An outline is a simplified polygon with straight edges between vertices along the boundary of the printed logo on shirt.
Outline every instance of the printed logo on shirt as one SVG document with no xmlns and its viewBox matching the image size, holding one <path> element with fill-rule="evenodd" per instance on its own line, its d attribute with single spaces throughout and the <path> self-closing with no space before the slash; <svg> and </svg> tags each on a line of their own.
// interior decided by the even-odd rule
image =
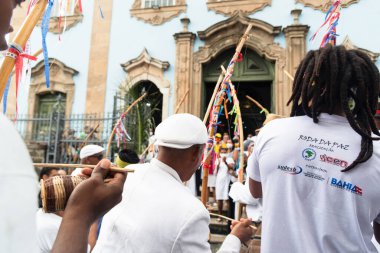
<svg viewBox="0 0 380 253">
<path fill-rule="evenodd" d="M 348 163 L 346 161 L 338 159 L 338 158 L 331 157 L 326 155 L 325 153 L 324 155 L 320 155 L 320 161 L 331 164 L 344 168 L 348 167 Z"/>
<path fill-rule="evenodd" d="M 315 173 L 307 171 L 306 173 L 305 171 L 304 175 L 307 177 L 321 181 L 324 181 L 325 179 L 324 177 Z"/>
<path fill-rule="evenodd" d="M 278 165 L 278 166 L 277 170 L 278 169 L 286 173 L 293 175 L 297 175 L 301 173 L 302 172 L 302 168 L 298 166 L 292 167 L 288 166 Z"/>
<path fill-rule="evenodd" d="M 345 190 L 358 195 L 362 196 L 363 192 L 362 193 L 362 188 L 349 182 L 343 181 L 344 180 L 339 180 L 335 178 L 332 178 L 330 184 L 332 186 L 340 189 Z"/>
<path fill-rule="evenodd" d="M 305 160 L 310 161 L 314 160 L 315 159 L 317 154 L 314 150 L 310 148 L 307 148 L 302 151 L 302 156 Z"/>
<path fill-rule="evenodd" d="M 306 165 L 306 167 L 311 169 L 319 171 L 325 173 L 327 173 L 327 170 L 325 169 L 319 168 L 321 167 L 317 167 L 313 165 Z"/>
<path fill-rule="evenodd" d="M 334 149 L 347 150 L 349 150 L 349 145 L 337 142 L 314 137 L 305 135 L 299 135 L 298 141 L 303 141 L 310 144 L 308 145 L 313 148 L 314 148 L 331 152 L 334 152 Z"/>
</svg>

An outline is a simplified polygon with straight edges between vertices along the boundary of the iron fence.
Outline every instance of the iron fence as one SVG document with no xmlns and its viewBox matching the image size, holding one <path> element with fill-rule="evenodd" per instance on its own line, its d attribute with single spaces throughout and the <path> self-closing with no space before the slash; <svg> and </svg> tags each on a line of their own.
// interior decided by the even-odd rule
<svg viewBox="0 0 380 253">
<path fill-rule="evenodd" d="M 58 112 L 54 112 L 50 114 L 38 115 L 18 115 L 16 120 L 12 116 L 7 116 L 14 121 L 17 129 L 27 144 L 36 143 L 41 147 L 45 147 L 45 162 L 64 163 L 70 163 L 74 161 L 79 161 L 78 156 L 79 148 L 89 133 L 99 124 L 100 125 L 86 144 L 96 144 L 105 147 L 106 149 L 109 137 L 115 124 L 120 116 L 120 112 L 116 112 L 103 114 L 76 114 L 68 115 Z M 114 139 L 111 146 L 111 158 L 117 151 L 117 141 Z M 125 123 L 129 127 L 133 127 L 134 120 L 132 119 Z M 133 142 L 127 144 L 133 146 Z"/>
</svg>

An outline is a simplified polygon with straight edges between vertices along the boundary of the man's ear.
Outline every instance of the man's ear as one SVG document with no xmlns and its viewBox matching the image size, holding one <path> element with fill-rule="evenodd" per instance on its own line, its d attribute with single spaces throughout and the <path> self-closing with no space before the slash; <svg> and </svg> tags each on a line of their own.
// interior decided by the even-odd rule
<svg viewBox="0 0 380 253">
<path fill-rule="evenodd" d="M 44 181 L 48 179 L 50 177 L 47 175 L 43 175 L 42 178 Z"/>
</svg>

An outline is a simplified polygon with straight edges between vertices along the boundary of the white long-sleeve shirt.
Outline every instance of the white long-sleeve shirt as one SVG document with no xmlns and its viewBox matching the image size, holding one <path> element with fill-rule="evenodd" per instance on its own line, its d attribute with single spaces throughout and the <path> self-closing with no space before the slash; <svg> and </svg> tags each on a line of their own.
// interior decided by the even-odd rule
<svg viewBox="0 0 380 253">
<path fill-rule="evenodd" d="M 104 217 L 99 238 L 93 253 L 118 252 L 169 253 L 200 253 L 211 252 L 208 241 L 210 216 L 208 212 L 201 202 L 191 194 L 188 188 L 183 185 L 176 171 L 158 160 L 154 159 L 148 164 L 130 166 L 137 169 L 134 175 L 129 175 L 124 189 L 122 202 L 113 209 Z M 240 253 L 241 242 L 237 237 L 229 234 L 218 253 Z"/>
</svg>

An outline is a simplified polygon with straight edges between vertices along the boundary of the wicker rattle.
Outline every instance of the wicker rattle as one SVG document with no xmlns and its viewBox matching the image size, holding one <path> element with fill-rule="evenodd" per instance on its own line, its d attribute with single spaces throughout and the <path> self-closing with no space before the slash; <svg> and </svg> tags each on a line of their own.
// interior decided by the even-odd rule
<svg viewBox="0 0 380 253">
<path fill-rule="evenodd" d="M 66 205 L 69 198 L 75 187 L 87 178 L 76 176 L 56 176 L 45 180 L 41 179 L 40 184 L 41 182 L 41 194 L 42 204 L 44 212 L 48 213 L 52 213 L 65 210 Z"/>
</svg>

